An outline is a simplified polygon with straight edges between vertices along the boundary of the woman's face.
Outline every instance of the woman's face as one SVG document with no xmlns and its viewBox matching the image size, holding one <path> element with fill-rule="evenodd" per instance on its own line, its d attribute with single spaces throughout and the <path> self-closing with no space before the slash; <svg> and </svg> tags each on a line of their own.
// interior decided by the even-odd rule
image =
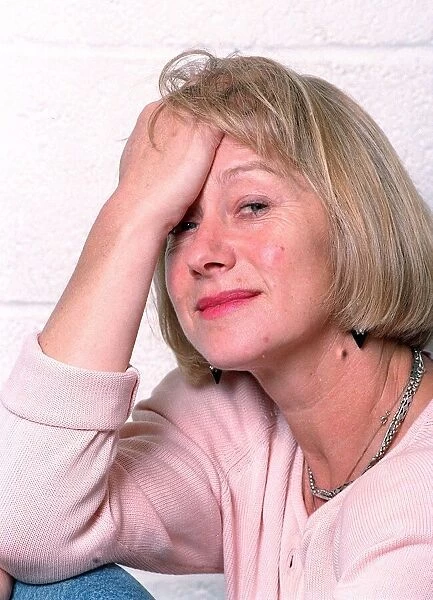
<svg viewBox="0 0 433 600">
<path fill-rule="evenodd" d="M 225 136 L 218 149 L 209 175 L 201 193 L 182 221 L 169 236 L 166 258 L 166 286 L 180 324 L 191 343 L 211 364 L 223 369 L 249 370 L 277 366 L 287 358 L 288 353 L 312 346 L 325 327 L 329 316 L 322 303 L 330 284 L 328 261 L 329 252 L 328 227 L 325 212 L 319 199 L 300 175 L 295 173 L 292 178 L 282 178 L 252 150 Z"/>
</svg>

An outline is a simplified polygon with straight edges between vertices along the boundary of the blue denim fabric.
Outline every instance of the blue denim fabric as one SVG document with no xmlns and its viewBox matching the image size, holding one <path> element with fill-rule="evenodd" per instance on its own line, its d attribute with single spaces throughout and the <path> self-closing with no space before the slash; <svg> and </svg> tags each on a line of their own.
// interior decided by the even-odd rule
<svg viewBox="0 0 433 600">
<path fill-rule="evenodd" d="M 17 581 L 14 586 L 10 600 L 155 600 L 152 596 L 128 573 L 117 565 L 109 564 L 66 580 L 54 583 L 38 585 L 27 584 Z"/>
</svg>

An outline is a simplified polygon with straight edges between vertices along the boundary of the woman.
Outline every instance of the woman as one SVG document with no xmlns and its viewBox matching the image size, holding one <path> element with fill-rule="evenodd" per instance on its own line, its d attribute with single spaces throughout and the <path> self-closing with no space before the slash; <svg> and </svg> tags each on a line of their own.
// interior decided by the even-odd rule
<svg viewBox="0 0 433 600">
<path fill-rule="evenodd" d="M 433 592 L 433 403 L 433 365 L 420 351 L 433 334 L 433 257 L 431 217 L 381 130 L 354 102 L 327 82 L 291 72 L 272 61 L 258 57 L 217 59 L 204 53 L 173 60 L 162 73 L 162 101 L 149 105 L 142 113 L 121 157 L 119 185 L 97 218 L 69 284 L 41 335 L 28 339 L 3 394 L 1 443 L 6 461 L 1 472 L 1 523 L 0 566 L 17 578 L 34 584 L 64 579 L 109 562 L 168 573 L 225 572 L 229 599 L 429 598 Z M 180 366 L 156 388 L 150 401 L 136 405 L 133 423 L 125 423 L 133 403 L 138 376 L 129 361 L 155 269 L 160 323 Z"/>
</svg>

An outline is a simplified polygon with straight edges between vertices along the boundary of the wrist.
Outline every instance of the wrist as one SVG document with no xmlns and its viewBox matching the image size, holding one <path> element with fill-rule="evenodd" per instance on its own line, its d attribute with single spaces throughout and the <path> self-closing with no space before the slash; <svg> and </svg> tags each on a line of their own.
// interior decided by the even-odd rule
<svg viewBox="0 0 433 600">
<path fill-rule="evenodd" d="M 98 219 L 106 230 L 115 236 L 124 239 L 128 239 L 145 245 L 154 244 L 160 249 L 164 245 L 169 233 L 178 221 L 165 215 L 159 206 L 157 201 L 152 198 L 147 198 L 138 202 L 131 194 L 124 190 L 117 188 L 101 209 Z"/>
</svg>

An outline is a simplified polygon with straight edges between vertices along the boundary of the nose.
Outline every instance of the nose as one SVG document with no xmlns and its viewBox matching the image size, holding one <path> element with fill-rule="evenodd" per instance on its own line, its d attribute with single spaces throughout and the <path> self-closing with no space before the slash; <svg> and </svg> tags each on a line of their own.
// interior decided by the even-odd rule
<svg viewBox="0 0 433 600">
<path fill-rule="evenodd" d="M 190 272 L 195 277 L 211 277 L 230 270 L 234 266 L 236 261 L 234 245 L 231 240 L 227 228 L 217 217 L 212 219 L 203 219 L 194 233 L 189 245 L 187 261 Z"/>
</svg>

